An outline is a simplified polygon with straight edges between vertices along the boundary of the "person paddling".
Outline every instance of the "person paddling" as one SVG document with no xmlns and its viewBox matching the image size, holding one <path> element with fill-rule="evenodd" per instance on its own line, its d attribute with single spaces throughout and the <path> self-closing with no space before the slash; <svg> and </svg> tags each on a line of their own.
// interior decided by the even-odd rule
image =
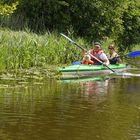
<svg viewBox="0 0 140 140">
<path fill-rule="evenodd" d="M 91 54 L 101 61 L 103 62 L 103 64 L 108 65 L 109 65 L 109 61 L 106 55 L 101 48 L 101 44 L 98 42 L 96 42 L 91 45 L 93 45 L 93 49 L 90 50 L 90 54 Z M 93 61 L 93 64 L 98 65 L 102 64 L 100 62 L 99 62 L 95 59 L 91 57 L 91 59 L 89 60 Z M 83 60 L 82 63 L 83 65 Z"/>
<path fill-rule="evenodd" d="M 121 60 L 119 56 L 115 50 L 115 46 L 112 44 L 111 43 L 108 47 L 109 53 L 108 58 L 110 62 L 110 64 L 116 64 L 121 62 Z"/>
</svg>

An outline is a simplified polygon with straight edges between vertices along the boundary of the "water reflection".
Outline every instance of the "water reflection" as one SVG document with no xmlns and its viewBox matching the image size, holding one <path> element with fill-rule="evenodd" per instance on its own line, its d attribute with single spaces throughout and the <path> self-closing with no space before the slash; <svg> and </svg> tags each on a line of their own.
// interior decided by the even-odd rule
<svg viewBox="0 0 140 140">
<path fill-rule="evenodd" d="M 139 89 L 140 82 L 139 78 L 119 78 L 114 78 L 104 79 L 100 81 L 96 81 L 68 82 L 60 82 L 53 80 L 46 80 L 41 82 L 33 81 L 28 81 L 28 84 L 21 83 L 15 84 L 10 83 L 10 88 L 0 88 L 0 136 L 2 140 L 13 140 L 17 139 L 24 140 L 33 140 L 31 139 L 40 140 L 94 140 L 92 139 L 101 140 L 116 140 L 121 139 L 125 140 L 139 138 L 140 114 L 140 87 Z M 37 83 L 43 83 L 41 84 L 35 84 Z"/>
<path fill-rule="evenodd" d="M 89 81 L 80 83 L 81 88 L 84 88 L 85 89 L 84 94 L 86 95 L 99 94 L 103 94 L 101 93 L 106 94 L 107 92 L 108 87 L 109 79 L 102 81 L 94 81 L 96 82 L 92 81 Z"/>
</svg>

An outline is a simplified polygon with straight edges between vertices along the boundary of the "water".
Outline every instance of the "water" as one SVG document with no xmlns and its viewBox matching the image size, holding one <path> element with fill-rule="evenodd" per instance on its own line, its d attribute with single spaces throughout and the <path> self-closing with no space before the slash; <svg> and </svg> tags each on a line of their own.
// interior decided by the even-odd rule
<svg viewBox="0 0 140 140">
<path fill-rule="evenodd" d="M 19 81 L 1 81 L 0 86 L 0 139 L 3 140 L 139 140 L 140 138 L 140 77 L 113 77 L 97 81 L 92 80 L 72 82 L 64 81 L 59 81 L 48 79 L 41 81 L 31 80 L 27 82 Z"/>
</svg>

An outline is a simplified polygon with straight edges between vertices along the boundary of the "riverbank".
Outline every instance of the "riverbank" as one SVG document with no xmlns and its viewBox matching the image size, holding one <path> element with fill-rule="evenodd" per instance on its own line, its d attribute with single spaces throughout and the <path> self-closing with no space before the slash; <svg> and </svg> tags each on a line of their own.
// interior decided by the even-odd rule
<svg viewBox="0 0 140 140">
<path fill-rule="evenodd" d="M 70 43 L 60 35 L 57 33 L 51 33 L 47 32 L 47 33 L 43 35 L 35 34 L 28 30 L 22 31 L 14 31 L 7 29 L 0 29 L 0 72 L 11 71 L 16 73 L 23 70 L 28 70 L 34 68 L 38 69 L 40 72 L 40 69 L 46 69 L 53 73 L 55 73 L 55 68 L 52 66 L 59 66 L 72 63 L 74 61 L 81 60 L 82 58 L 81 54 L 81 50 L 76 47 Z M 84 48 L 90 49 L 90 44 L 83 39 L 81 38 L 71 38 L 74 39 L 79 45 L 83 46 L 87 46 Z M 105 52 L 108 45 L 112 40 L 109 39 L 103 42 Z M 139 45 L 135 46 L 137 47 L 133 47 L 135 50 L 139 48 Z M 72 34 L 68 36 L 72 37 Z"/>
</svg>

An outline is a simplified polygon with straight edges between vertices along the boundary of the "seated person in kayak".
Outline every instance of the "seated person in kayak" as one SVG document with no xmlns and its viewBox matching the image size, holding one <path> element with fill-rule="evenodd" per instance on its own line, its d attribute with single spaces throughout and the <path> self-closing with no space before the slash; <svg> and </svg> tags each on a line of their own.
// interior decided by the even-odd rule
<svg viewBox="0 0 140 140">
<path fill-rule="evenodd" d="M 82 61 L 82 64 L 94 64 L 94 63 L 91 59 L 90 55 L 86 54 L 85 54 Z"/>
<path fill-rule="evenodd" d="M 108 58 L 110 62 L 110 64 L 117 64 L 121 62 L 120 58 L 116 51 L 115 50 L 115 46 L 112 44 L 111 43 L 108 47 L 109 53 Z"/>
<path fill-rule="evenodd" d="M 106 55 L 101 48 L 101 44 L 99 42 L 95 42 L 94 44 L 93 42 L 93 49 L 90 50 L 90 54 L 93 55 L 95 58 L 93 58 L 91 55 L 91 59 L 89 60 L 93 61 L 93 64 L 98 65 L 102 64 L 102 63 L 106 65 L 109 65 L 109 61 Z M 103 63 L 98 62 L 100 61 Z M 97 58 L 97 60 L 95 59 L 96 58 Z"/>
</svg>

